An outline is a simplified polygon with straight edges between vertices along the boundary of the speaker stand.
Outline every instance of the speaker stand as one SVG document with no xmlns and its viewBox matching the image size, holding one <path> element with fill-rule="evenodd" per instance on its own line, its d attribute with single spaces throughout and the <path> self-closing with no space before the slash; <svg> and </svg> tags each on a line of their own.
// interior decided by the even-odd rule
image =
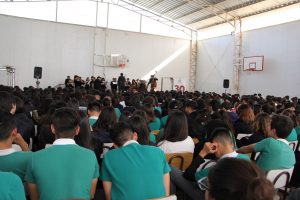
<svg viewBox="0 0 300 200">
<path fill-rule="evenodd" d="M 225 87 L 225 94 L 227 94 L 226 91 L 227 93 L 227 89 Z"/>
<path fill-rule="evenodd" d="M 40 82 L 38 78 L 36 80 L 36 88 L 39 88 Z"/>
</svg>

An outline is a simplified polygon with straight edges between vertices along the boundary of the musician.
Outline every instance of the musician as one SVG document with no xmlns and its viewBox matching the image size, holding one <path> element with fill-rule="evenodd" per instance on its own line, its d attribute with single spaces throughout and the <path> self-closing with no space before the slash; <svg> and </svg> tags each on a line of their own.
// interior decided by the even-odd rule
<svg viewBox="0 0 300 200">
<path fill-rule="evenodd" d="M 154 92 L 156 89 L 157 85 L 157 81 L 158 79 L 153 75 L 151 75 L 151 79 L 150 77 L 148 84 L 147 83 L 147 88 L 150 84 L 151 87 L 150 92 Z"/>
</svg>

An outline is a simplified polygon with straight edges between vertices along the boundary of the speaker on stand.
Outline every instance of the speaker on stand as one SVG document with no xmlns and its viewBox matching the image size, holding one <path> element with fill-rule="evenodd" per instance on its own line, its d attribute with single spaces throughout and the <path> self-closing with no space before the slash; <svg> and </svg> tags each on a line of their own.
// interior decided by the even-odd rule
<svg viewBox="0 0 300 200">
<path fill-rule="evenodd" d="M 35 66 L 34 69 L 34 77 L 36 80 L 36 88 L 39 88 L 40 83 L 39 79 L 43 78 L 42 77 L 42 67 Z"/>
<path fill-rule="evenodd" d="M 226 95 L 226 91 L 229 87 L 229 82 L 230 84 L 229 79 L 224 79 L 223 82 L 223 88 L 225 89 L 225 93 Z"/>
</svg>

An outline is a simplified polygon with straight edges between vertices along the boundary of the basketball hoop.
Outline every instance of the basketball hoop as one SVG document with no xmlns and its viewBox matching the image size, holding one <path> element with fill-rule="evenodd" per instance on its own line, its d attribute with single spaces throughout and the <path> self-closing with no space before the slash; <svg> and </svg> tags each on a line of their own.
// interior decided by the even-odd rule
<svg viewBox="0 0 300 200">
<path fill-rule="evenodd" d="M 125 69 L 125 64 L 119 64 L 119 68 L 123 69 L 124 67 Z"/>
</svg>

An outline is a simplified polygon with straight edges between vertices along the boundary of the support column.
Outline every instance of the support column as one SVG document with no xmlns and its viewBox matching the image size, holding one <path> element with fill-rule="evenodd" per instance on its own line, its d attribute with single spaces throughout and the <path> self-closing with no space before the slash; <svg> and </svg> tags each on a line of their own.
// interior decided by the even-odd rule
<svg viewBox="0 0 300 200">
<path fill-rule="evenodd" d="M 242 22 L 240 17 L 236 17 L 234 20 L 234 33 L 233 31 L 234 37 L 234 49 L 233 68 L 233 85 L 234 93 L 239 93 L 240 91 L 240 76 L 242 65 L 243 56 L 242 53 L 242 33 L 241 29 L 242 27 Z"/>
<path fill-rule="evenodd" d="M 191 36 L 190 53 L 190 64 L 189 87 L 189 91 L 191 92 L 195 91 L 196 81 L 196 76 L 197 58 L 197 31 L 191 31 Z"/>
</svg>

